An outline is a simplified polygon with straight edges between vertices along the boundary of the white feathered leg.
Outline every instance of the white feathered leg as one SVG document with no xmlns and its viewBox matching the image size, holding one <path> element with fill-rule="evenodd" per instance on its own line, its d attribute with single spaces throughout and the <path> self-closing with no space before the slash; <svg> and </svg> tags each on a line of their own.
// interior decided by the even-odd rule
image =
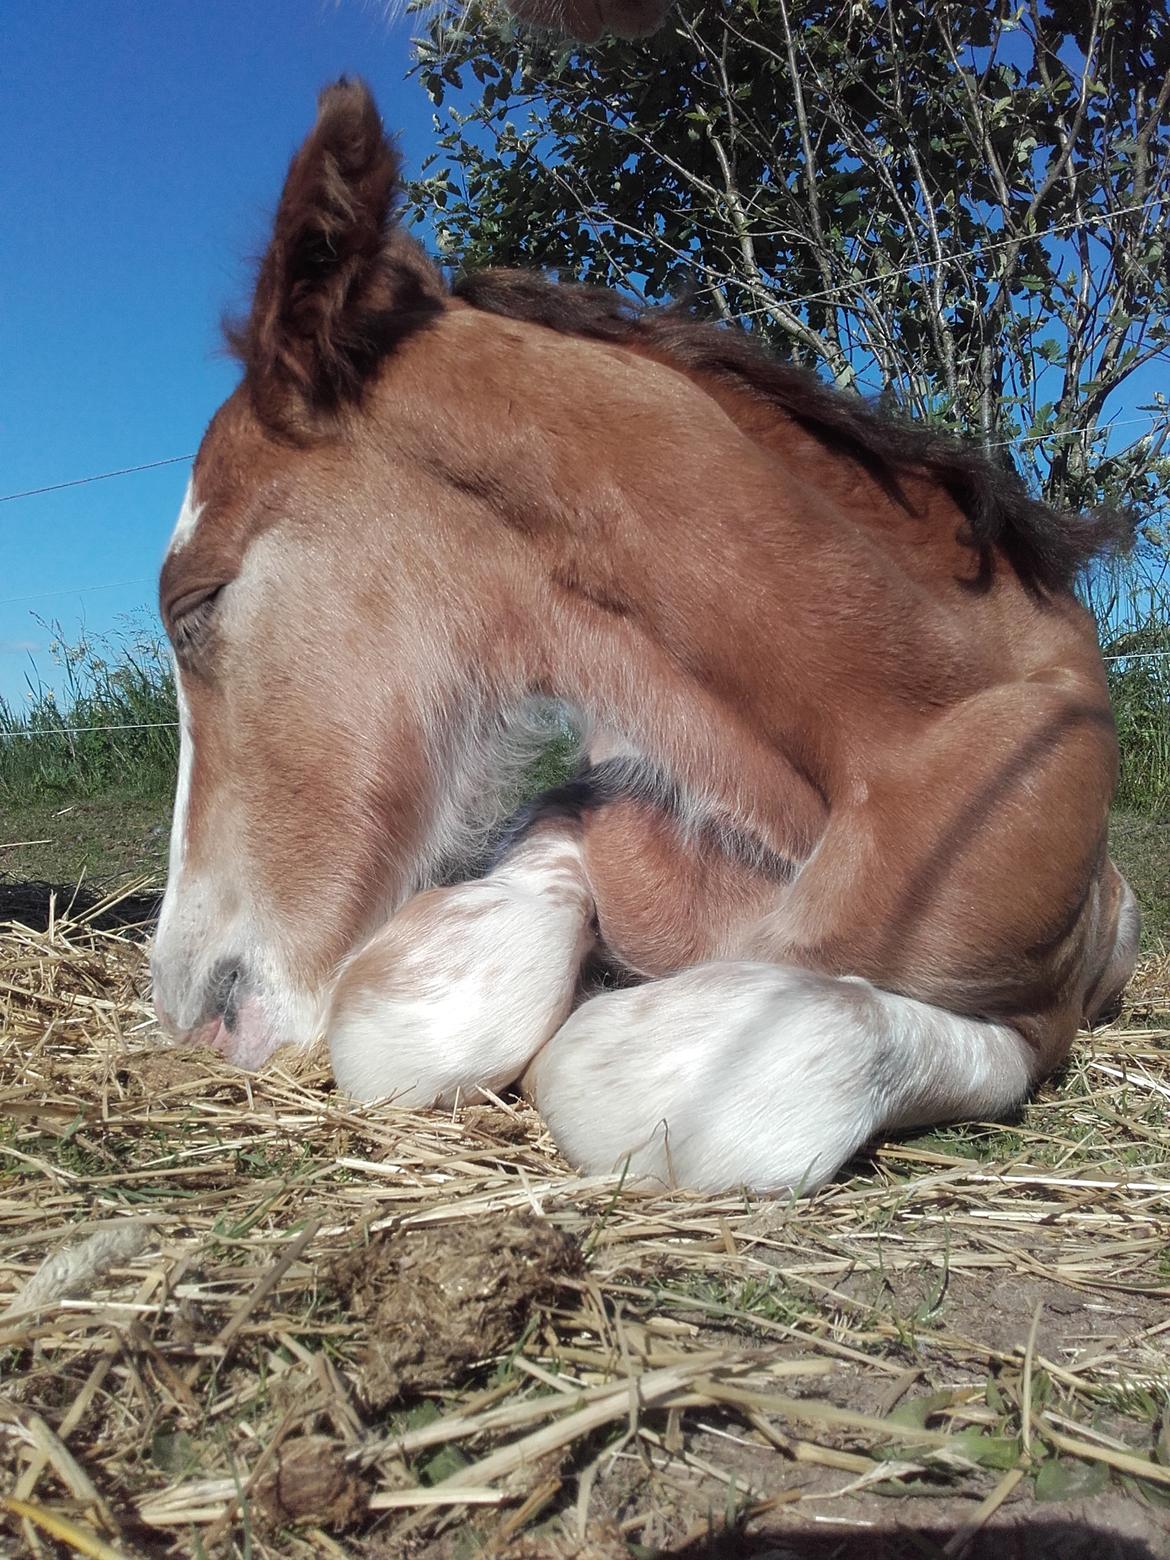
<svg viewBox="0 0 1170 1560">
<path fill-rule="evenodd" d="M 1031 1083 L 1029 1047 L 1016 1031 L 880 991 L 862 980 L 758 963 L 705 964 L 653 984 L 598 995 L 578 1009 L 537 1057 L 524 1080 L 563 1153 L 586 1173 L 606 1173 L 626 1165 L 633 1180 L 715 1192 L 744 1187 L 760 1192 L 811 1191 L 829 1179 L 853 1153 L 882 1131 L 960 1117 L 995 1117 L 1021 1103 Z"/>
<path fill-rule="evenodd" d="M 590 943 L 593 908 L 575 839 L 565 831 L 549 829 L 530 835 L 487 878 L 418 894 L 346 965 L 334 993 L 327 1031 L 336 1081 L 346 1093 L 365 1101 L 393 1096 L 396 1103 L 426 1106 L 478 1099 L 482 1088 L 497 1090 L 513 1082 L 569 1014 L 583 957 Z"/>
</svg>

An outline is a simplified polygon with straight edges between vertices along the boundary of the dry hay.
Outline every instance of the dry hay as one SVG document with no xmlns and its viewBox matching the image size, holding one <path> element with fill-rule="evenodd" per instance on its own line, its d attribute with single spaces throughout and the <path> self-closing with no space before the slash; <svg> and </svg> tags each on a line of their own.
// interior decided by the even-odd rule
<svg viewBox="0 0 1170 1560">
<path fill-rule="evenodd" d="M 41 931 L 1 928 L 0 1168 L 0 1554 L 613 1558 L 654 1553 L 794 1556 L 1163 1555 L 1170 1535 L 1170 1422 L 1167 1417 L 1170 958 L 1148 960 L 1122 1025 L 1084 1040 L 1067 1072 L 1011 1127 L 966 1127 L 889 1145 L 805 1203 L 640 1196 L 568 1173 L 532 1112 L 519 1103 L 442 1115 L 354 1107 L 331 1091 L 326 1069 L 305 1057 L 248 1077 L 210 1056 L 160 1050 L 142 997 L 143 951 L 129 934 L 94 930 L 94 914 Z"/>
</svg>

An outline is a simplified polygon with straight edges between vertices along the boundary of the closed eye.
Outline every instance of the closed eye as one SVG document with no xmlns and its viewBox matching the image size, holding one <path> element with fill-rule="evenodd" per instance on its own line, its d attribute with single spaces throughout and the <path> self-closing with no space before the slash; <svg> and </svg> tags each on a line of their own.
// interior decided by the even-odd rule
<svg viewBox="0 0 1170 1560">
<path fill-rule="evenodd" d="M 175 599 L 168 608 L 170 635 L 176 654 L 181 663 L 194 664 L 206 645 L 219 599 L 225 586 L 221 585 L 189 592 Z"/>
</svg>

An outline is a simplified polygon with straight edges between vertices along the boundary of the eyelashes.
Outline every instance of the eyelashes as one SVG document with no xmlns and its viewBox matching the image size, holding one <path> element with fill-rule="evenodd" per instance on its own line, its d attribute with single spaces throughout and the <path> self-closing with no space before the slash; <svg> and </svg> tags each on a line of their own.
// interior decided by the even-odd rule
<svg viewBox="0 0 1170 1560">
<path fill-rule="evenodd" d="M 218 603 L 224 587 L 218 586 L 180 600 L 171 607 L 171 639 L 176 655 L 181 663 L 197 668 L 208 646 Z"/>
</svg>

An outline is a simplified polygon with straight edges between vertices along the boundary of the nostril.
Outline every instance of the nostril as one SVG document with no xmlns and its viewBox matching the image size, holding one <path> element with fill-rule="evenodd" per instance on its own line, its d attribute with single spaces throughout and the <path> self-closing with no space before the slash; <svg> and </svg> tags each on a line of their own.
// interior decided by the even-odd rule
<svg viewBox="0 0 1170 1560">
<path fill-rule="evenodd" d="M 239 1003 L 244 982 L 244 966 L 240 959 L 226 959 L 219 962 L 213 969 L 209 986 L 208 1005 L 210 1015 L 220 1017 L 229 1031 L 234 1031 L 238 1018 Z"/>
</svg>

